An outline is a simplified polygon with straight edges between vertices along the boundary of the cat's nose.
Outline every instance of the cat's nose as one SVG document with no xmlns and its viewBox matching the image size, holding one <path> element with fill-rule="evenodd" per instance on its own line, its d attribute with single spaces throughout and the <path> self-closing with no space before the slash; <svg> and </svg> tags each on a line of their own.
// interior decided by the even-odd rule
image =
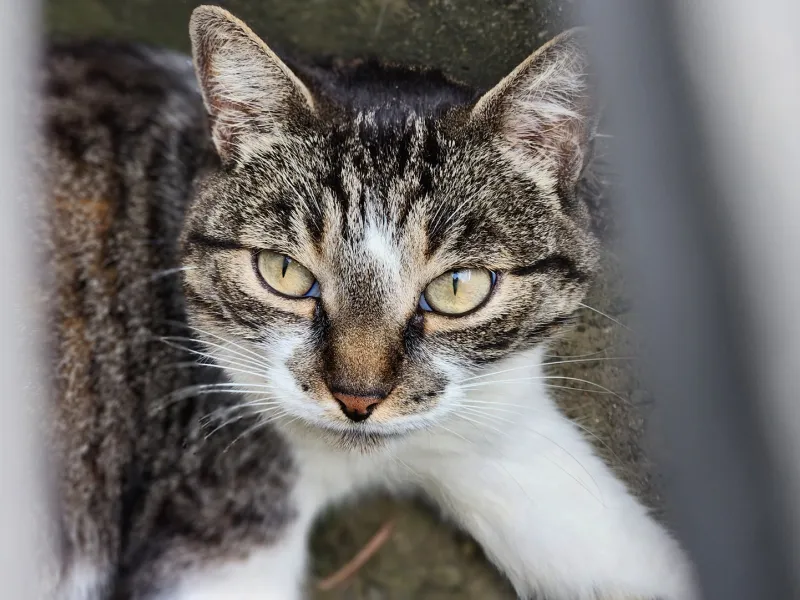
<svg viewBox="0 0 800 600">
<path fill-rule="evenodd" d="M 344 392 L 337 390 L 331 390 L 332 395 L 339 405 L 345 415 L 354 422 L 359 422 L 368 418 L 379 404 L 385 399 L 386 395 L 378 392 L 374 392 L 367 395 L 358 395 Z"/>
</svg>

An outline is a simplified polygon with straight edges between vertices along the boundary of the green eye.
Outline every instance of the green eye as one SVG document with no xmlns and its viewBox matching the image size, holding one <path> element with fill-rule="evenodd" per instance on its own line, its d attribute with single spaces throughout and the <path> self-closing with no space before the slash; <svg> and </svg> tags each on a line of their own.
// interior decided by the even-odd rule
<svg viewBox="0 0 800 600">
<path fill-rule="evenodd" d="M 465 268 L 448 271 L 433 280 L 426 288 L 420 299 L 420 307 L 425 310 L 453 316 L 465 314 L 479 307 L 488 298 L 497 276 L 487 269 L 475 268 Z"/>
<path fill-rule="evenodd" d="M 305 267 L 287 255 L 266 250 L 262 250 L 255 255 L 254 260 L 256 271 L 266 286 L 276 293 L 293 298 L 318 296 L 319 287 L 312 273 Z"/>
</svg>

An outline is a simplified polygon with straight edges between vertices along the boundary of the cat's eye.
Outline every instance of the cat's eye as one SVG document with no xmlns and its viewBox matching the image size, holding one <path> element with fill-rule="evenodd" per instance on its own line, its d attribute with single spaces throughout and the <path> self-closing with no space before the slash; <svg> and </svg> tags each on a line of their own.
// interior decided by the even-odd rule
<svg viewBox="0 0 800 600">
<path fill-rule="evenodd" d="M 470 312 L 481 306 L 488 299 L 497 276 L 487 269 L 479 268 L 463 268 L 448 271 L 433 280 L 425 289 L 420 299 L 420 307 L 424 310 L 452 316 L 462 315 Z"/>
<path fill-rule="evenodd" d="M 267 250 L 261 250 L 254 257 L 254 265 L 259 276 L 269 289 L 281 295 L 293 298 L 314 297 L 319 296 L 319 286 L 313 274 L 304 266 L 287 255 Z"/>
</svg>

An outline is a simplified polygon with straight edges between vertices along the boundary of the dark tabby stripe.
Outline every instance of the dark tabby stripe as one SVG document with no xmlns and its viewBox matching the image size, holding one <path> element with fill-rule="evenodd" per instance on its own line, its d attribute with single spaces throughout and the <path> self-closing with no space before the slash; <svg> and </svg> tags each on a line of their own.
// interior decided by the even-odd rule
<svg viewBox="0 0 800 600">
<path fill-rule="evenodd" d="M 516 276 L 528 276 L 532 274 L 557 274 L 569 280 L 582 283 L 588 280 L 589 274 L 579 269 L 575 261 L 564 255 L 552 255 L 545 258 L 538 260 L 532 264 L 524 267 L 513 268 L 510 273 Z"/>
</svg>

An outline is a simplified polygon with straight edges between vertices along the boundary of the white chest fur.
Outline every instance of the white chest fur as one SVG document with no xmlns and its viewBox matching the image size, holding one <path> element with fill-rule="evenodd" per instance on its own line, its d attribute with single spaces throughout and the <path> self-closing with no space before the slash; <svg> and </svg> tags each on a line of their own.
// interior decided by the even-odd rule
<svg viewBox="0 0 800 600">
<path fill-rule="evenodd" d="M 338 450 L 309 434 L 287 429 L 301 476 L 293 495 L 300 515 L 288 534 L 278 545 L 251 553 L 249 560 L 187 575 L 163 600 L 221 600 L 225 598 L 301 598 L 306 560 L 306 541 L 315 517 L 330 503 L 346 501 L 367 488 L 381 487 L 396 491 L 420 491 L 438 503 L 445 515 L 471 534 L 525 599 L 538 594 L 552 600 L 640 599 L 695 600 L 692 570 L 682 550 L 662 526 L 657 523 L 596 454 L 577 426 L 561 414 L 549 396 L 538 357 L 527 355 L 508 363 L 486 385 L 462 386 L 457 408 L 437 426 L 401 438 L 383 449 L 369 454 Z"/>
<path fill-rule="evenodd" d="M 437 427 L 413 434 L 373 456 L 335 450 L 304 437 L 294 439 L 303 475 L 297 497 L 310 517 L 330 502 L 341 500 L 366 487 L 381 486 L 396 490 L 418 488 L 438 503 L 449 517 L 475 537 L 524 598 L 541 591 L 549 598 L 594 598 L 598 591 L 612 598 L 693 599 L 690 568 L 679 546 L 647 512 L 596 454 L 577 426 L 561 414 L 548 394 L 540 364 L 529 355 L 505 366 L 510 371 L 491 377 L 495 383 L 473 387 L 465 392 L 457 409 Z"/>
</svg>

